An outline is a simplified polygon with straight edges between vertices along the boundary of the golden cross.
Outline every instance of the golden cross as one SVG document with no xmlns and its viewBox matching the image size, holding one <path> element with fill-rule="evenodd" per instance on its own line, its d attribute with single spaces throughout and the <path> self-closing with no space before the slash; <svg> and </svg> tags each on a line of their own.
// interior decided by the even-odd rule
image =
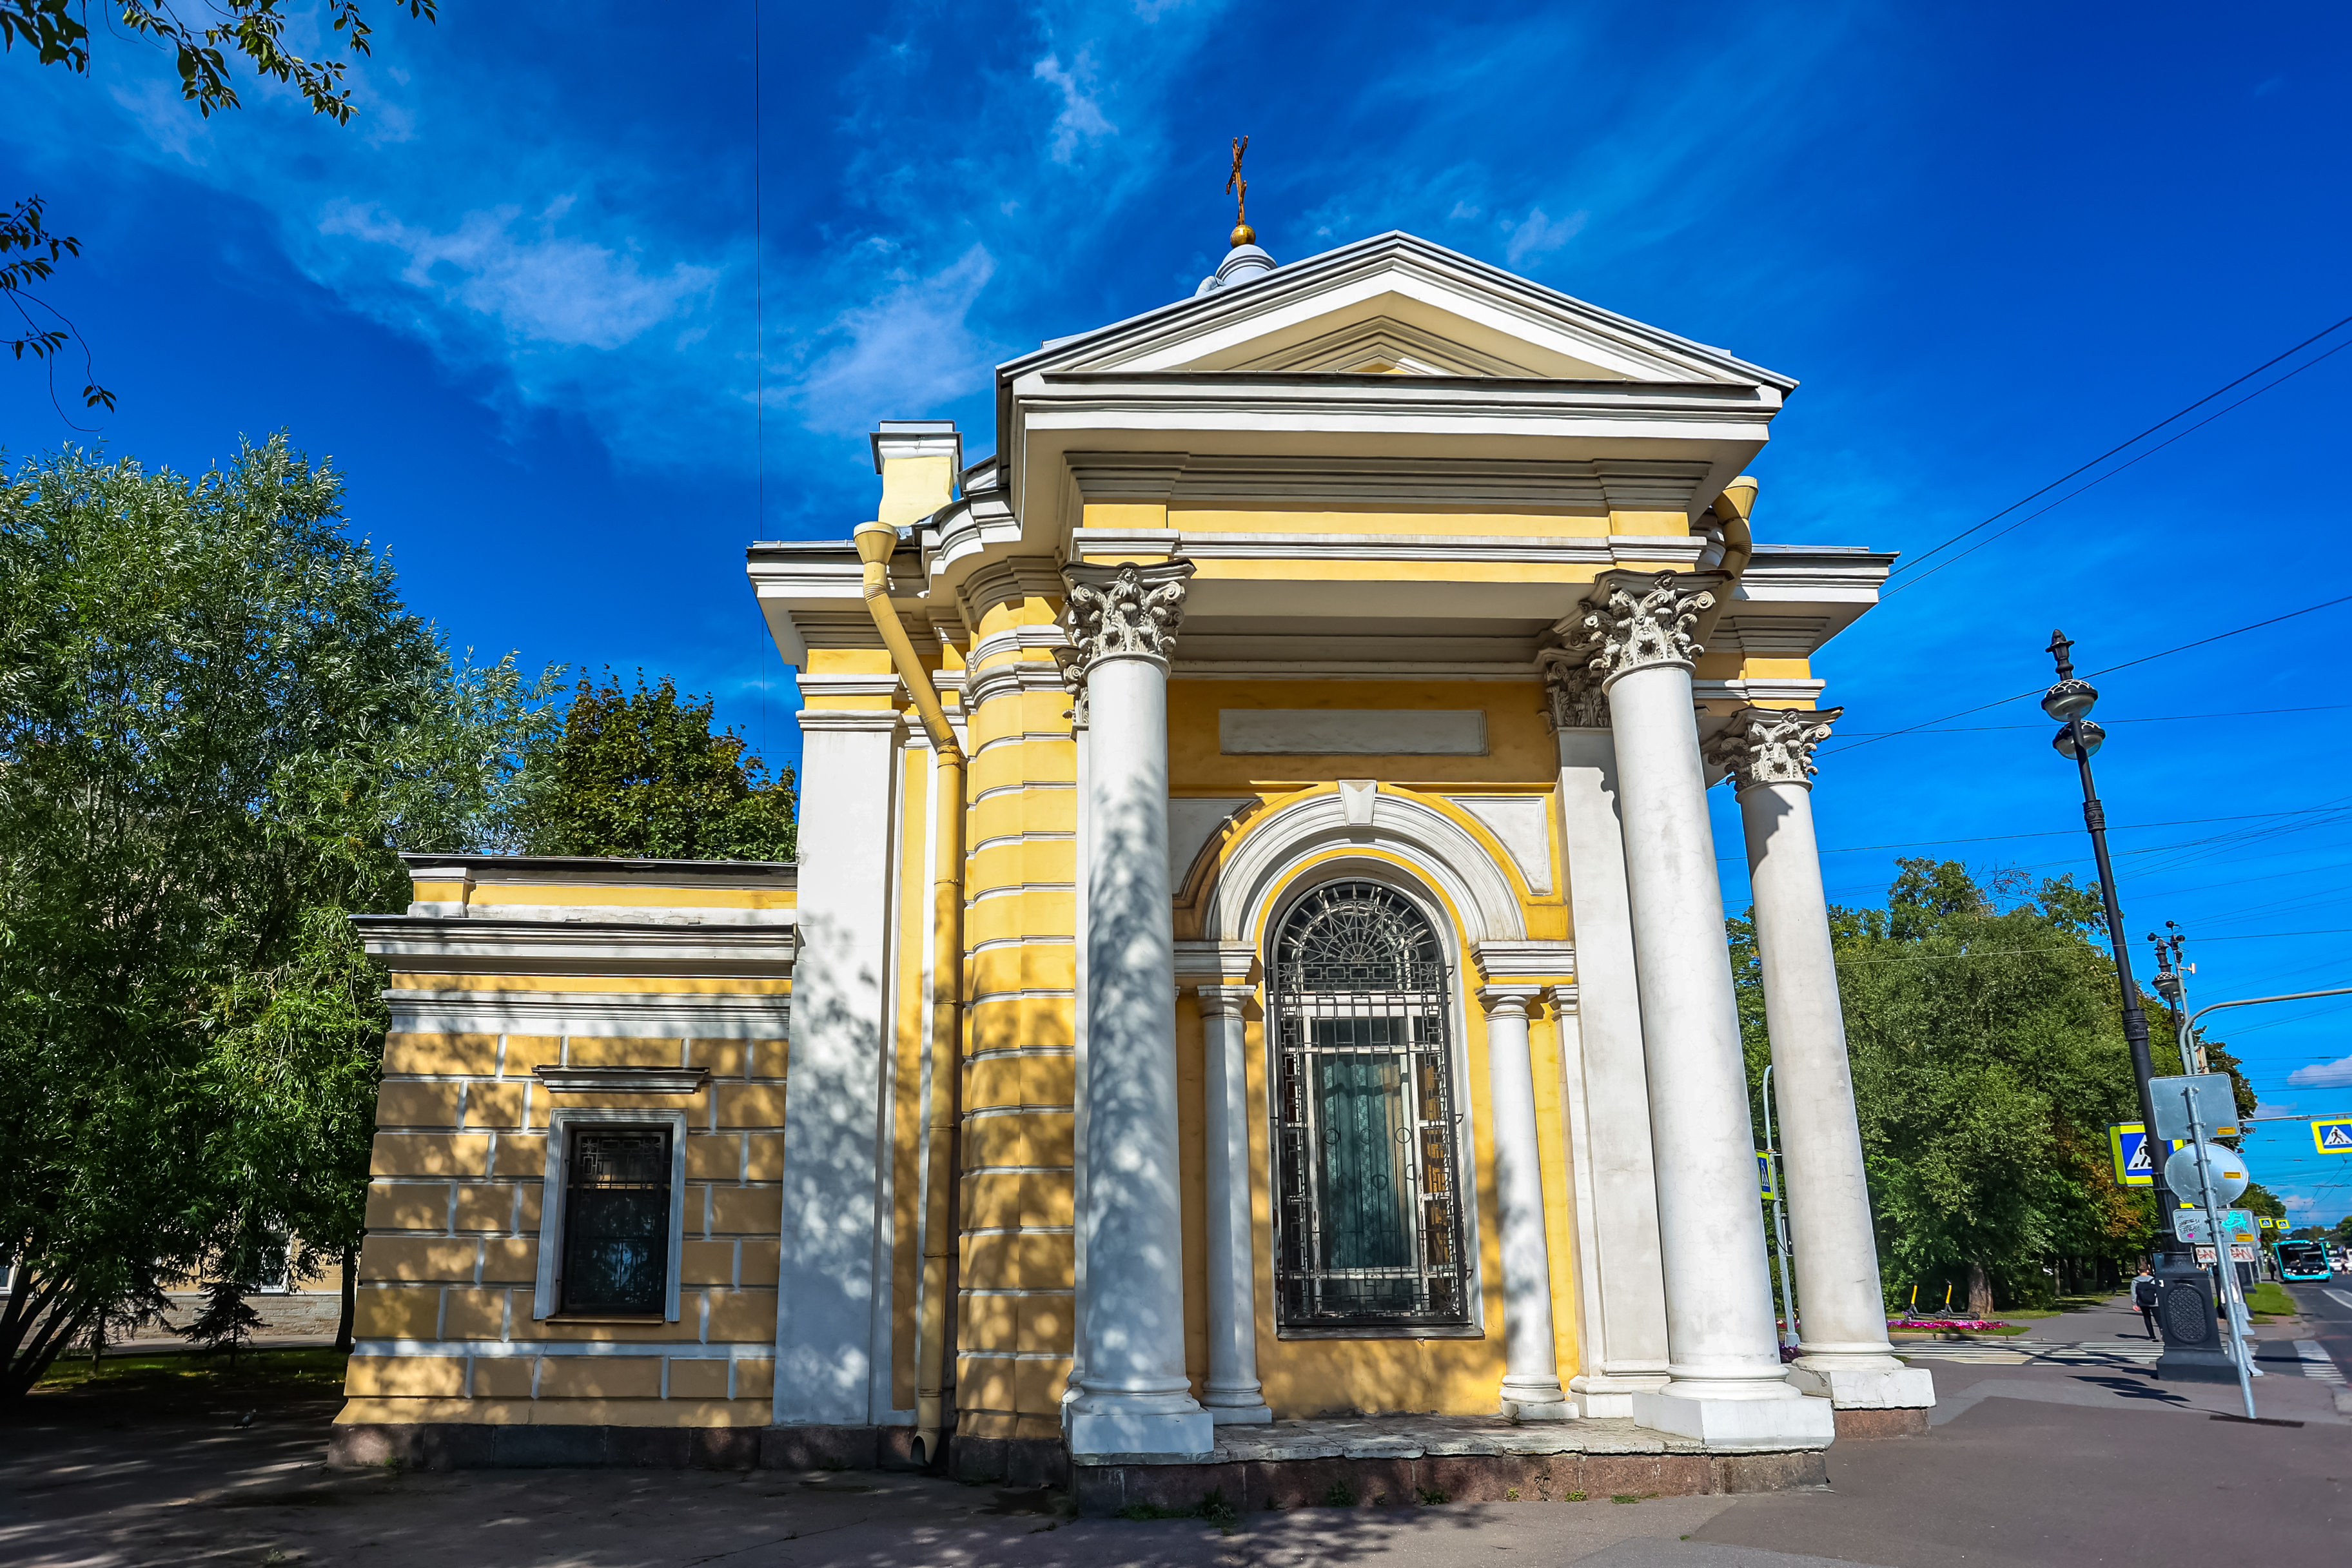
<svg viewBox="0 0 2352 1568">
<path fill-rule="evenodd" d="M 1233 141 L 1232 167 L 1225 191 L 1237 195 L 1237 225 L 1245 223 L 1246 182 L 1242 175 L 1243 162 L 1249 138 L 1245 135 Z"/>
</svg>

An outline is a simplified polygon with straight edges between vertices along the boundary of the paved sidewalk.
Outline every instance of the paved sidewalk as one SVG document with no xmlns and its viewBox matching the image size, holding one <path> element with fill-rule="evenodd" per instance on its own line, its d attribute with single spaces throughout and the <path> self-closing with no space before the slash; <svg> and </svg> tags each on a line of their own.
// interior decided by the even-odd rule
<svg viewBox="0 0 2352 1568">
<path fill-rule="evenodd" d="M 1926 1436 L 1833 1446 L 1827 1489 L 1752 1496 L 1260 1512 L 1231 1521 L 1060 1521 L 1052 1499 L 899 1474 L 539 1470 L 426 1474 L 330 1472 L 320 1461 L 335 1401 L 311 1398 L 242 1411 L 216 1397 L 131 1406 L 98 1397 L 45 1396 L 0 1434 L 0 1563 L 37 1568 L 111 1568 L 192 1563 L 562 1568 L 1118 1568 L 1124 1564 L 1254 1568 L 1575 1564 L 1581 1568 L 2010 1568 L 2113 1563 L 2137 1568 L 2200 1568 L 2257 1555 L 2333 1563 L 2352 1517 L 2352 1423 L 2332 1408 L 2337 1384 L 2300 1373 L 2296 1325 L 2276 1325 L 2263 1345 L 2278 1370 L 2260 1384 L 2263 1415 L 2305 1423 L 2296 1427 L 2212 1419 L 2235 1405 L 2235 1388 L 2158 1384 L 2134 1360 L 2095 1347 L 2128 1340 L 2106 1313 L 2086 1312 L 2038 1324 L 2034 1340 L 2081 1352 L 1986 1366 L 1924 1353 L 1944 1399 Z"/>
<path fill-rule="evenodd" d="M 2032 1322 L 2027 1335 L 1958 1342 L 1905 1342 L 1897 1347 L 1906 1361 L 1935 1372 L 1940 1401 L 1930 1424 L 1941 1426 L 1987 1398 L 2018 1399 L 2105 1409 L 2161 1406 L 2198 1415 L 2242 1415 L 2243 1406 L 2238 1384 L 2162 1382 L 2154 1373 L 2161 1345 L 2147 1339 L 2137 1314 L 2119 1299 L 2116 1304 Z M 2336 1397 L 2343 1386 L 2342 1373 L 2313 1340 L 2310 1322 L 2257 1324 L 2256 1366 L 2265 1374 L 2252 1381 L 2257 1417 L 2330 1426 L 2352 1426 L 2352 1410 Z"/>
</svg>

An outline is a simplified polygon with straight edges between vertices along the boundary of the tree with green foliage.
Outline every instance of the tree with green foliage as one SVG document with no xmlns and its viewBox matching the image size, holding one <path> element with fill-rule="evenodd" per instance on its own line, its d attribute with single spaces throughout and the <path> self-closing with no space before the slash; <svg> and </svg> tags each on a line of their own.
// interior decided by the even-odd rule
<svg viewBox="0 0 2352 1568">
<path fill-rule="evenodd" d="M 2061 878 L 2006 910 L 1957 862 L 1902 859 L 1885 909 L 1832 909 L 1831 917 L 1861 1131 L 1888 1287 L 1951 1282 L 1965 1286 L 1971 1312 L 1992 1312 L 1996 1290 L 2014 1305 L 2049 1295 L 2047 1267 L 2053 1258 L 2127 1258 L 2151 1237 L 2151 1204 L 2113 1182 L 2105 1126 L 2137 1118 L 2134 1078 L 2117 1013 L 2112 961 L 2091 940 L 2099 928 L 2097 898 Z M 1770 1058 L 1751 922 L 1733 920 L 1731 936 L 1751 1086 Z"/>
<path fill-rule="evenodd" d="M 204 1288 L 205 1304 L 192 1321 L 175 1331 L 206 1353 L 226 1350 L 234 1368 L 238 1352 L 251 1338 L 253 1329 L 268 1326 L 247 1300 L 251 1288 L 249 1280 L 233 1276 L 213 1279 Z"/>
<path fill-rule="evenodd" d="M 0 1399 L 21 1394 L 64 1344 L 152 1300 L 159 1277 L 207 1269 L 272 1232 L 346 1256 L 357 1241 L 385 1014 L 344 915 L 400 906 L 408 894 L 394 847 L 461 849 L 511 812 L 532 736 L 552 726 L 511 664 L 453 668 L 436 637 L 399 602 L 389 562 L 343 527 L 340 476 L 300 457 L 279 437 L 196 479 L 68 449 L 0 475 L 0 1244 L 18 1265 L 0 1318 Z"/>
<path fill-rule="evenodd" d="M 731 730 L 714 733 L 711 699 L 682 699 L 669 676 L 649 687 L 641 674 L 628 690 L 608 670 L 602 685 L 580 680 L 559 733 L 532 751 L 522 785 L 524 834 L 531 854 L 787 861 L 795 854 L 793 777 L 789 768 L 772 779 L 765 765 Z"/>
<path fill-rule="evenodd" d="M 333 58 L 306 58 L 288 48 L 282 0 L 206 0 L 216 19 L 191 26 L 171 4 L 121 0 L 110 5 L 110 31 L 118 40 L 146 40 L 172 51 L 183 97 L 203 116 L 242 106 L 228 64 L 232 55 L 242 57 L 259 77 L 290 87 L 320 115 L 347 125 L 356 110 L 344 79 L 350 61 Z M 80 241 L 46 227 L 44 200 L 35 194 L 0 216 L 0 257 L 20 251 L 22 259 L 0 264 L 0 295 L 16 310 L 23 323 L 21 334 L 9 342 L 14 359 L 44 362 L 53 372 L 55 356 L 79 335 L 70 321 L 30 289 L 49 278 L 59 258 L 80 254 Z M 38 65 L 60 65 L 74 75 L 89 75 L 91 36 L 87 21 L 88 0 L 0 0 L 0 50 L 26 44 Z M 330 34 L 338 35 L 353 59 L 370 56 L 372 29 L 358 0 L 325 0 Z M 390 8 L 428 22 L 435 21 L 438 0 L 388 0 Z M 115 408 L 115 395 L 90 378 L 83 388 L 84 407 Z M 92 374 L 85 342 L 85 374 Z"/>
</svg>

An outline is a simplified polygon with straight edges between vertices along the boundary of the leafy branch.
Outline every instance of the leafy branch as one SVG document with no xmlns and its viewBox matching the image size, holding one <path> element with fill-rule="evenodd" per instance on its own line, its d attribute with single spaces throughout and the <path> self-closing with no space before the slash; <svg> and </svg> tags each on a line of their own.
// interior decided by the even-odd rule
<svg viewBox="0 0 2352 1568">
<path fill-rule="evenodd" d="M 308 58 L 287 48 L 282 0 L 213 0 L 207 8 L 214 18 L 199 26 L 184 21 L 170 0 L 152 5 L 123 0 L 114 22 L 124 32 L 171 49 L 184 100 L 194 103 L 201 117 L 243 106 L 230 75 L 230 56 L 241 56 L 258 75 L 292 88 L 318 112 L 347 125 L 356 110 L 345 79 L 349 61 L 333 58 Z M 52 405 L 56 405 L 54 358 L 80 333 L 68 318 L 26 288 L 49 279 L 58 259 L 81 254 L 79 240 L 45 228 L 42 198 L 35 195 L 19 202 L 0 223 L 0 258 L 21 251 L 21 258 L 0 265 L 0 290 L 23 321 L 24 334 L 8 342 L 14 359 L 30 356 L 48 364 Z M 62 65 L 72 74 L 88 76 L 90 60 L 87 0 L 0 0 L 0 49 L 11 51 L 21 42 L 35 51 L 39 65 Z M 352 58 L 372 58 L 372 29 L 358 0 L 325 0 L 331 28 Z M 437 21 L 437 0 L 388 0 L 393 9 L 427 22 Z M 115 410 L 116 395 L 89 379 L 83 388 L 84 406 Z M 86 375 L 93 368 L 84 342 Z"/>
<path fill-rule="evenodd" d="M 23 322 L 25 331 L 8 343 L 13 358 L 21 361 L 28 355 L 49 363 L 49 391 L 53 405 L 57 405 L 53 359 L 78 335 L 71 321 L 55 308 L 28 291 L 28 286 L 50 278 L 59 258 L 81 254 L 77 237 L 58 235 L 45 226 L 43 197 L 35 195 L 21 200 L 0 219 L 0 258 L 17 253 L 16 259 L 0 259 L 0 289 Z M 83 387 L 84 405 L 115 409 L 115 395 L 91 380 Z M 45 325 L 27 306 L 36 308 L 63 324 L 61 328 Z M 93 372 L 85 342 L 85 376 Z"/>
</svg>

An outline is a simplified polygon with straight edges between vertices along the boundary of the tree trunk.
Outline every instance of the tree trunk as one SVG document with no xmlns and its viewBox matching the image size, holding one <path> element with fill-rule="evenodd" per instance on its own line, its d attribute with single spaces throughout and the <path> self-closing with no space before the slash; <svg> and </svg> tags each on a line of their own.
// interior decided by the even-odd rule
<svg viewBox="0 0 2352 1568">
<path fill-rule="evenodd" d="M 1980 1262 L 1971 1262 L 1969 1267 L 1968 1297 L 1969 1310 L 1971 1316 L 1978 1319 L 1990 1318 L 1994 1309 L 1991 1289 L 1986 1269 Z"/>
<path fill-rule="evenodd" d="M 341 1286 L 341 1310 L 334 1348 L 338 1353 L 349 1354 L 353 1347 L 358 1248 L 347 1247 L 342 1254 Z"/>
</svg>

